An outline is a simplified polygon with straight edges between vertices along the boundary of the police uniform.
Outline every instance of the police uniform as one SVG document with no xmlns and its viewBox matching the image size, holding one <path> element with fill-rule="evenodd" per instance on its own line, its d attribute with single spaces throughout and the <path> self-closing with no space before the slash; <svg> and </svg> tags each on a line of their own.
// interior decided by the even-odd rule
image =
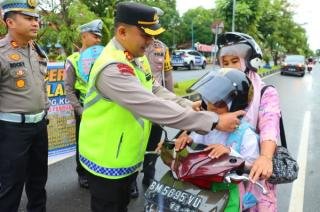
<svg viewBox="0 0 320 212">
<path fill-rule="evenodd" d="M 80 59 L 80 53 L 86 49 L 81 49 L 81 52 L 76 52 L 69 56 L 66 61 L 65 68 L 66 72 L 65 73 L 65 89 L 67 97 L 74 109 L 76 122 L 76 170 L 78 174 L 79 185 L 82 187 L 87 188 L 88 184 L 87 180 L 85 176 L 85 172 L 81 165 L 79 161 L 78 152 L 78 143 L 79 127 L 82 113 L 83 109 L 83 100 L 86 94 L 87 86 L 87 81 L 80 72 L 78 63 Z M 102 21 L 99 19 L 97 19 L 82 25 L 79 28 L 80 33 L 89 32 L 93 34 L 97 35 L 101 37 L 102 35 L 101 31 L 102 29 Z"/>
<path fill-rule="evenodd" d="M 49 104 L 46 92 L 46 83 L 47 59 L 45 54 L 36 43 L 30 40 L 28 44 L 22 48 L 10 35 L 15 32 L 8 28 L 8 33 L 4 38 L 0 40 L 0 211 L 17 211 L 24 185 L 28 200 L 27 211 L 46 211 L 46 195 L 45 186 L 47 179 L 48 148 L 47 125 L 45 117 Z M 21 14 L 38 18 L 38 15 L 35 10 L 36 2 L 32 1 L 18 0 L 6 0 L 1 3 L 1 7 L 5 17 L 10 12 L 15 11 Z"/>
<path fill-rule="evenodd" d="M 79 144 L 79 151 L 81 164 L 88 172 L 91 196 L 91 207 L 93 211 L 127 211 L 127 206 L 130 200 L 130 186 L 142 164 L 151 126 L 151 121 L 174 128 L 190 130 L 198 130 L 209 132 L 218 120 L 218 116 L 210 112 L 196 112 L 189 108 L 184 108 L 173 101 L 179 102 L 186 107 L 191 103 L 176 96 L 162 87 L 158 82 L 152 80 L 150 66 L 145 56 L 135 58 L 119 43 L 117 35 L 110 41 L 95 62 L 90 74 L 88 90 L 84 103 L 84 110 L 80 127 Z M 158 35 L 164 31 L 159 23 L 156 10 L 151 7 L 132 2 L 123 2 L 118 4 L 116 10 L 115 23 L 123 23 L 137 27 L 143 32 L 150 36 Z"/>
<path fill-rule="evenodd" d="M 154 79 L 170 91 L 173 92 L 172 65 L 171 67 L 169 52 L 167 47 L 164 43 L 157 39 L 155 39 L 153 43 L 148 46 L 145 53 L 149 61 Z M 144 176 L 142 182 L 147 188 L 154 177 L 155 171 L 155 166 L 157 158 L 157 155 L 149 154 L 144 157 L 143 170 Z M 162 129 L 159 125 L 154 123 L 152 126 L 148 143 L 147 147 L 147 151 L 153 151 L 156 149 L 157 145 L 161 139 L 162 133 Z M 136 182 L 132 185 L 131 192 L 131 197 L 137 197 L 139 192 L 138 193 L 138 188 Z"/>
</svg>

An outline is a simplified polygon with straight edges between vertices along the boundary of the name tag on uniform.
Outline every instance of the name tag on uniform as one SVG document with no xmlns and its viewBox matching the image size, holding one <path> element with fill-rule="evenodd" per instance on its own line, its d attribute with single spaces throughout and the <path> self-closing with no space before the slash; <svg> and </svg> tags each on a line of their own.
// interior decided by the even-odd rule
<svg viewBox="0 0 320 212">
<path fill-rule="evenodd" d="M 24 67 L 23 66 L 25 65 L 24 62 L 16 62 L 14 63 L 10 63 L 10 68 Z"/>
</svg>

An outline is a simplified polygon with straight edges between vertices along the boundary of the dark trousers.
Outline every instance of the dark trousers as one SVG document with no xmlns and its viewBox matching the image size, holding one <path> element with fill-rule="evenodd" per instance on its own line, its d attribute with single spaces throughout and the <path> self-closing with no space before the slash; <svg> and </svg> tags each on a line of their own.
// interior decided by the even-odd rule
<svg viewBox="0 0 320 212">
<path fill-rule="evenodd" d="M 156 161 L 158 156 L 153 154 L 146 154 L 144 158 L 143 168 L 144 176 L 144 180 L 146 180 L 153 179 L 155 174 L 155 167 Z M 149 140 L 148 139 L 147 151 L 153 151 L 157 148 L 157 144 L 160 142 L 162 134 L 162 128 L 157 124 L 153 124 L 151 130 Z"/>
<path fill-rule="evenodd" d="M 45 119 L 37 123 L 16 123 L 0 121 L 0 212 L 17 212 L 19 206 L 24 185 L 28 200 L 27 209 L 28 212 L 42 212 L 46 211 L 46 193 L 45 186 L 47 179 L 48 165 L 48 140 L 46 120 Z"/>
<path fill-rule="evenodd" d="M 119 179 L 108 179 L 96 176 L 88 172 L 87 174 L 89 182 L 89 187 L 91 195 L 91 210 L 94 212 L 127 212 L 127 207 L 130 201 L 130 186 L 137 176 L 137 172 L 129 176 Z"/>
<path fill-rule="evenodd" d="M 81 116 L 77 115 L 75 115 L 76 125 L 76 170 L 78 174 L 78 176 L 84 176 L 86 172 L 85 171 L 80 162 L 79 157 L 79 131 L 81 119 Z"/>
</svg>

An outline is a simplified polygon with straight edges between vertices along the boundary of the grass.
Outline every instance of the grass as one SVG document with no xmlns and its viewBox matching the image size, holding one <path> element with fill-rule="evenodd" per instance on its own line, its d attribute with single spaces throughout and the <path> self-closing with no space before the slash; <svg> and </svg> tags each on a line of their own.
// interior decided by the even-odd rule
<svg viewBox="0 0 320 212">
<path fill-rule="evenodd" d="M 197 81 L 197 79 L 191 79 L 193 80 L 188 80 L 177 83 L 174 84 L 174 93 L 179 96 L 184 96 L 188 94 L 186 91 L 193 83 Z"/>
<path fill-rule="evenodd" d="M 174 93 L 179 96 L 184 96 L 190 94 L 186 92 L 186 91 L 190 86 L 198 80 L 199 79 L 191 79 L 193 80 L 188 80 L 177 83 L 174 84 Z M 262 75 L 263 73 L 271 71 L 269 69 L 262 68 L 258 70 L 258 74 Z M 273 66 L 271 70 L 277 70 L 280 69 L 280 66 Z"/>
</svg>

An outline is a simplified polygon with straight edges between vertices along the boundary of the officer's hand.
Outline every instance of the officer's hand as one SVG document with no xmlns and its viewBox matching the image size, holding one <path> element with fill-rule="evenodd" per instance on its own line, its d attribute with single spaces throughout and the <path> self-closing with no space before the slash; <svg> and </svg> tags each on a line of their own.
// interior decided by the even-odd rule
<svg viewBox="0 0 320 212">
<path fill-rule="evenodd" d="M 230 113 L 226 113 L 219 115 L 219 119 L 218 123 L 216 127 L 217 130 L 219 130 L 227 132 L 232 132 L 236 129 L 237 129 L 240 123 L 240 122 L 239 118 L 245 115 L 245 111 L 241 110 L 238 111 Z"/>
<path fill-rule="evenodd" d="M 200 111 L 201 109 L 201 101 L 199 100 L 200 101 L 196 101 L 192 103 L 192 109 L 195 111 Z"/>
</svg>

